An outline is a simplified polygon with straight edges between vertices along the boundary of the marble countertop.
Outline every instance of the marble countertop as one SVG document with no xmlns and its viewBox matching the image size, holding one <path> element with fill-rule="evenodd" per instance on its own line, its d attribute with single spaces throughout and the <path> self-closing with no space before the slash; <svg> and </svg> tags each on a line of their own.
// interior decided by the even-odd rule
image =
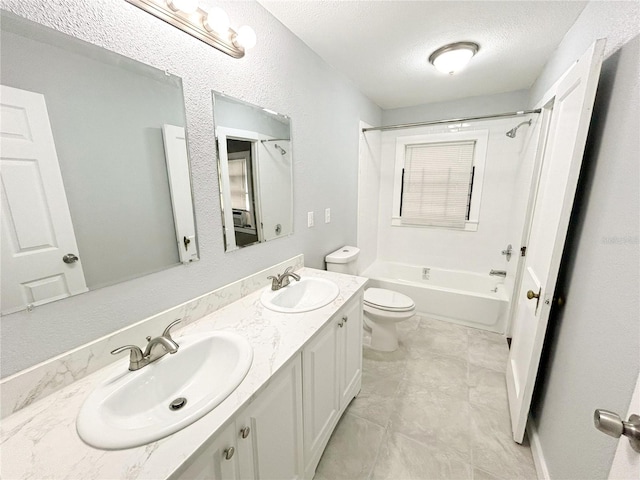
<svg viewBox="0 0 640 480">
<path fill-rule="evenodd" d="M 128 367 L 128 358 L 116 362 L 46 397 L 2 420 L 0 439 L 1 475 L 3 479 L 154 479 L 167 478 L 215 432 L 224 426 L 268 384 L 271 377 L 294 356 L 329 320 L 338 309 L 366 284 L 366 278 L 304 268 L 296 272 L 303 276 L 323 277 L 334 281 L 340 288 L 340 293 L 332 303 L 318 310 L 297 314 L 284 314 L 270 311 L 260 304 L 261 289 L 176 331 L 174 337 L 179 344 L 182 335 L 213 330 L 226 330 L 241 334 L 251 343 L 254 353 L 253 363 L 246 377 L 237 389 L 217 407 L 195 423 L 161 440 L 139 447 L 124 450 L 110 451 L 96 449 L 85 444 L 77 435 L 75 423 L 77 414 L 85 399 L 99 383 Z"/>
</svg>

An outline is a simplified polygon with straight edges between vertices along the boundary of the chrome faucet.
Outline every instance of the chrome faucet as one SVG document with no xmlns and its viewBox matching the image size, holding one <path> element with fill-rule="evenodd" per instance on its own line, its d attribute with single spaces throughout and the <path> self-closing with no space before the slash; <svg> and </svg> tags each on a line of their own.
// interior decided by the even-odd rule
<svg viewBox="0 0 640 480">
<path fill-rule="evenodd" d="M 117 348 L 111 352 L 112 356 L 130 349 L 129 371 L 135 371 L 159 359 L 168 353 L 173 354 L 178 351 L 179 346 L 172 338 L 170 334 L 170 329 L 181 321 L 179 318 L 168 325 L 164 330 L 162 335 L 154 338 L 150 336 L 146 337 L 148 342 L 144 352 L 137 346 L 133 345 L 128 345 Z"/>
<path fill-rule="evenodd" d="M 271 288 L 274 292 L 290 284 L 290 277 L 297 281 L 300 281 L 300 276 L 292 272 L 293 267 L 291 266 L 285 270 L 283 274 L 280 275 L 270 276 L 266 278 L 272 280 L 272 284 Z"/>
<path fill-rule="evenodd" d="M 495 276 L 506 277 L 507 273 L 505 270 L 497 270 L 491 269 L 489 275 L 491 276 Z"/>
</svg>

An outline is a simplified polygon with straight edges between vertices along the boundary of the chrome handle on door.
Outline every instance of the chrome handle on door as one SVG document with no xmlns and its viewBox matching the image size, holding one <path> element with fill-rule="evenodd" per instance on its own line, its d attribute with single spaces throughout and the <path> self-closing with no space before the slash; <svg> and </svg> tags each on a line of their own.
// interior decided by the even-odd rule
<svg viewBox="0 0 640 480">
<path fill-rule="evenodd" d="M 77 262 L 79 258 L 74 254 L 70 253 L 65 255 L 64 255 L 62 259 L 64 263 L 71 264 Z"/>
<path fill-rule="evenodd" d="M 242 439 L 246 439 L 249 436 L 250 432 L 250 427 L 246 426 L 247 427 L 243 427 L 240 431 L 240 435 Z"/>
<path fill-rule="evenodd" d="M 345 314 L 342 318 L 342 319 L 345 324 L 348 320 L 348 316 L 346 315 Z"/>
<path fill-rule="evenodd" d="M 232 446 L 224 450 L 223 455 L 223 456 L 226 460 L 230 460 L 233 456 L 235 452 L 235 448 Z"/>
<path fill-rule="evenodd" d="M 632 447 L 635 451 L 640 453 L 640 416 L 632 414 L 627 422 L 623 421 L 619 415 L 610 411 L 597 408 L 594 412 L 594 424 L 596 428 L 604 433 L 613 437 L 618 438 L 622 435 L 627 436 Z"/>
<path fill-rule="evenodd" d="M 341 329 L 344 325 L 344 320 L 342 320 L 338 322 L 338 325 Z"/>
</svg>

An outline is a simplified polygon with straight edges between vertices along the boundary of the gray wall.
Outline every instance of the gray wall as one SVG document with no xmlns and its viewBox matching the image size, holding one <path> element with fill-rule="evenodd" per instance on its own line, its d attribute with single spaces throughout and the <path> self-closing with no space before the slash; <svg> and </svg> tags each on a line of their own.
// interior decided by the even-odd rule
<svg viewBox="0 0 640 480">
<path fill-rule="evenodd" d="M 324 254 L 356 241 L 358 121 L 380 124 L 381 111 L 345 78 L 330 67 L 256 2 L 215 2 L 226 10 L 235 25 L 250 24 L 258 35 L 258 44 L 241 60 L 234 59 L 121 0 L 30 0 L 3 0 L 3 8 L 171 73 L 183 79 L 201 261 L 160 272 L 24 312 L 3 317 L 1 343 L 3 377 L 10 374 L 281 261 L 303 252 L 307 266 L 322 268 Z M 294 235 L 229 253 L 224 250 L 216 166 L 211 90 L 220 91 L 254 104 L 267 106 L 292 118 L 294 161 Z M 317 222 L 314 228 L 306 228 L 307 211 L 314 211 L 318 220 L 326 207 L 332 208 L 331 223 Z"/>
<path fill-rule="evenodd" d="M 437 102 L 409 107 L 385 110 L 383 112 L 383 125 L 389 125 L 457 118 L 469 116 L 478 116 L 522 110 L 526 108 L 529 93 L 526 89 L 504 93 L 491 95 L 472 97 L 451 101 Z"/>
<path fill-rule="evenodd" d="M 44 42 L 51 39 L 50 31 L 42 35 L 30 28 L 17 34 L 2 31 L 2 85 L 44 94 L 77 241 L 86 282 L 89 290 L 166 268 L 179 262 L 161 129 L 163 123 L 185 126 L 183 99 L 179 79 L 150 74 L 146 65 L 129 65 L 117 56 L 91 45 L 80 45 L 75 41 L 60 48 Z"/>
<path fill-rule="evenodd" d="M 532 90 L 532 102 L 536 101 L 565 70 L 599 37 L 608 37 L 606 56 L 602 70 L 569 238 L 561 271 L 560 288 L 566 297 L 566 307 L 552 312 L 542 366 L 535 395 L 532 414 L 538 430 L 542 451 L 552 478 L 606 479 L 618 441 L 599 432 L 593 426 L 592 415 L 595 408 L 604 408 L 626 414 L 640 367 L 639 237 L 640 201 L 640 152 L 639 45 L 640 21 L 637 2 L 591 2 L 567 34 Z"/>
<path fill-rule="evenodd" d="M 220 95 L 215 95 L 214 108 L 214 120 L 216 126 L 252 131 L 280 139 L 290 139 L 290 122 L 287 120 L 283 123 L 284 118 L 277 118 L 258 107 L 239 102 Z M 260 107 L 269 108 L 269 106 L 265 105 Z"/>
</svg>

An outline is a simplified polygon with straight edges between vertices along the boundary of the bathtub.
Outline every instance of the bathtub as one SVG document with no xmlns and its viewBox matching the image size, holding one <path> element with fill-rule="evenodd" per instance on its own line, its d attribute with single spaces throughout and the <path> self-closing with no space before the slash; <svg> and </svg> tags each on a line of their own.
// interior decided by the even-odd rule
<svg viewBox="0 0 640 480">
<path fill-rule="evenodd" d="M 416 313 L 433 318 L 498 333 L 505 334 L 506 328 L 509 298 L 503 283 L 504 278 L 470 272 L 412 265 L 392 262 L 377 261 L 361 274 L 369 279 L 368 287 L 384 288 L 400 292 L 412 298 L 416 305 Z"/>
</svg>

